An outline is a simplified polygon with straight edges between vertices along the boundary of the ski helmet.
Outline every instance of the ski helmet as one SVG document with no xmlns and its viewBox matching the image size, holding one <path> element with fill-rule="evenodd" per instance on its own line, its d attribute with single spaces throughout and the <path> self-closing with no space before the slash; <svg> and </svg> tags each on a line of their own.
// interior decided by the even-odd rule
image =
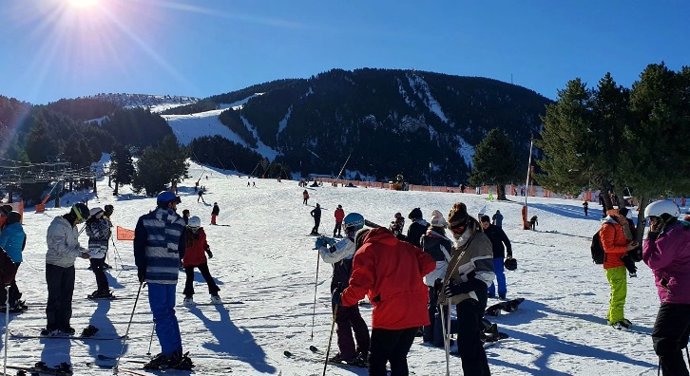
<svg viewBox="0 0 690 376">
<path fill-rule="evenodd" d="M 157 203 L 160 207 L 160 205 L 165 205 L 171 202 L 176 201 L 174 202 L 179 203 L 181 202 L 180 198 L 173 193 L 169 191 L 163 191 L 158 194 L 157 199 Z"/>
<path fill-rule="evenodd" d="M 90 213 L 90 217 L 99 217 L 99 213 L 102 217 L 103 212 L 104 213 L 103 209 L 99 207 L 94 207 L 96 208 L 92 208 L 89 213 Z"/>
<path fill-rule="evenodd" d="M 344 227 L 346 231 L 353 230 L 351 231 L 356 231 L 364 227 L 364 218 L 361 214 L 357 213 L 350 213 L 344 217 L 343 221 Z"/>
<path fill-rule="evenodd" d="M 512 271 L 517 269 L 517 261 L 516 259 L 511 257 L 512 258 L 506 258 L 504 262 L 504 264 L 505 268 Z"/>
<path fill-rule="evenodd" d="M 189 218 L 188 225 L 191 228 L 195 229 L 201 227 L 201 221 L 199 217 L 197 216 L 193 216 Z"/>
<path fill-rule="evenodd" d="M 674 218 L 680 216 L 680 211 L 677 205 L 673 202 L 669 200 L 659 200 L 651 203 L 645 208 L 644 214 L 645 218 L 652 217 L 662 217 L 666 215 L 665 219 L 673 217 Z"/>
<path fill-rule="evenodd" d="M 72 213 L 76 216 L 78 222 L 82 222 L 89 218 L 90 212 L 89 214 L 89 209 L 86 204 L 82 203 L 77 203 L 73 205 L 71 209 Z"/>
</svg>

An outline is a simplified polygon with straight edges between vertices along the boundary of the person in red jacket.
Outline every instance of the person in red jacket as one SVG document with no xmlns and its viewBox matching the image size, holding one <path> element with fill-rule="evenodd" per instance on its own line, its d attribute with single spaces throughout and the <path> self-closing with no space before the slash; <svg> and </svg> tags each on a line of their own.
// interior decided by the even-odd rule
<svg viewBox="0 0 690 376">
<path fill-rule="evenodd" d="M 342 238 L 341 231 L 343 219 L 344 219 L 345 215 L 341 205 L 338 205 L 337 208 L 334 213 L 335 221 L 335 226 L 333 232 L 333 237 L 335 237 Z"/>
<path fill-rule="evenodd" d="M 198 216 L 192 216 L 189 220 L 188 224 L 185 230 L 184 238 L 186 243 L 183 265 L 186 275 L 186 280 L 185 287 L 183 292 L 185 296 L 182 304 L 189 305 L 194 304 L 193 299 L 194 290 L 193 286 L 194 280 L 194 269 L 198 268 L 208 286 L 211 302 L 217 304 L 222 304 L 221 300 L 218 294 L 219 288 L 212 277 L 208 268 L 206 254 L 210 258 L 214 257 L 206 240 L 206 235 Z"/>
<path fill-rule="evenodd" d="M 408 376 L 407 355 L 419 327 L 430 324 L 427 309 L 428 291 L 423 282 L 423 276 L 434 270 L 436 265 L 434 259 L 419 248 L 397 239 L 391 232 L 384 228 L 360 230 L 355 237 L 357 250 L 353 260 L 353 267 L 349 285 L 342 293 L 336 290 L 333 295 L 333 303 L 347 307 L 355 305 L 367 294 L 373 306 L 372 317 L 372 328 L 369 358 L 369 376 L 387 376 L 386 365 L 390 361 L 391 376 Z"/>
</svg>

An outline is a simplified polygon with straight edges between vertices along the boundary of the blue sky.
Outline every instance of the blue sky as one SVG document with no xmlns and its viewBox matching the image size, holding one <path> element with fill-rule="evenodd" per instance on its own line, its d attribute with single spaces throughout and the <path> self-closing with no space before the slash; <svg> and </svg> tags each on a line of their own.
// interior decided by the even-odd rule
<svg viewBox="0 0 690 376">
<path fill-rule="evenodd" d="M 104 92 L 185 95 L 204 97 L 236 90 L 250 85 L 281 78 L 305 78 L 333 68 L 354 69 L 363 67 L 416 69 L 465 76 L 482 76 L 519 84 L 553 99 L 568 80 L 579 76 L 592 86 L 608 71 L 619 84 L 630 87 L 647 64 L 664 61 L 674 71 L 690 63 L 690 2 L 685 0 L 663 1 L 586 1 L 578 0 L 540 1 L 318 1 L 202 0 L 4 0 L 0 20 L 0 94 L 37 104 Z"/>
</svg>

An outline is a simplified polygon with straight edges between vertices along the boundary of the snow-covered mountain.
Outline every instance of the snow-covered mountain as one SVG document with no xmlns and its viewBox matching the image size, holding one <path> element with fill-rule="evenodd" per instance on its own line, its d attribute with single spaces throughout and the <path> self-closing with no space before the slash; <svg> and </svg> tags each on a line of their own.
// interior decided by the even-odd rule
<svg viewBox="0 0 690 376">
<path fill-rule="evenodd" d="M 160 95 L 136 94 L 114 93 L 100 93 L 93 96 L 87 97 L 88 98 L 100 100 L 112 103 L 121 107 L 130 108 L 140 107 L 141 108 L 149 108 L 153 112 L 161 112 L 175 107 L 197 103 L 199 98 L 184 96 Z"/>
<path fill-rule="evenodd" d="M 178 283 L 177 310 L 184 346 L 198 366 L 195 375 L 270 375 L 297 376 L 322 375 L 324 355 L 310 353 L 309 345 L 326 350 L 331 328 L 329 287 L 332 269 L 317 259 L 313 237 L 307 235 L 313 225 L 309 206 L 302 205 L 302 190 L 294 180 L 249 179 L 192 164 L 189 178 L 178 185 L 182 201 L 177 210 L 187 209 L 202 218 L 214 257 L 207 263 L 220 288 L 224 306 L 181 306 L 184 275 Z M 605 325 L 610 290 L 602 267 L 591 263 L 589 247 L 591 236 L 599 227 L 601 211 L 592 203 L 589 217 L 584 217 L 580 201 L 548 198 L 529 198 L 529 214 L 540 218 L 536 231 L 522 231 L 520 209 L 523 198 L 511 196 L 504 202 L 487 201 L 487 195 L 421 192 L 324 186 L 310 189 L 309 205 L 319 203 L 324 209 L 320 233 L 330 234 L 334 224 L 332 212 L 340 203 L 347 212 L 359 212 L 373 222 L 387 224 L 398 210 L 404 214 L 419 206 L 427 219 L 435 208 L 446 214 L 455 201 L 466 202 L 470 213 L 493 213 L 499 209 L 505 216 L 503 224 L 519 264 L 516 271 L 507 273 L 509 298 L 523 297 L 527 300 L 514 312 L 491 319 L 510 337 L 486 349 L 493 376 L 539 375 L 544 376 L 656 375 L 657 360 L 650 335 L 659 304 L 650 269 L 639 263 L 638 277 L 629 279 L 625 316 L 634 323 L 634 331 L 619 331 Z M 145 287 L 135 305 L 138 286 L 131 241 L 116 240 L 109 252 L 109 283 L 120 300 L 93 302 L 84 298 L 95 289 L 95 279 L 85 260 L 76 260 L 76 278 L 71 325 L 80 331 L 91 323 L 101 329 L 97 335 L 105 337 L 125 334 L 134 311 L 128 340 L 71 340 L 7 338 L 8 364 L 29 365 L 41 360 L 51 365 L 69 361 L 78 376 L 112 375 L 113 371 L 96 367 L 98 355 L 123 356 L 121 368 L 138 369 L 148 353 L 153 325 Z M 45 326 L 45 235 L 50 221 L 77 200 L 88 199 L 89 207 L 115 205 L 114 225 L 133 230 L 138 217 L 155 208 L 155 199 L 139 197 L 122 186 L 118 198 L 111 195 L 106 181 L 98 181 L 99 198 L 86 193 L 64 197 L 63 208 L 49 208 L 43 214 L 28 207 L 23 220 L 28 239 L 17 281 L 30 309 L 20 315 L 12 315 L 8 330 L 13 333 L 36 334 Z M 423 345 L 417 337 L 408 356 L 411 374 L 419 376 L 444 375 L 445 369 L 444 349 Z M 366 370 L 328 365 L 327 374 L 343 376 L 366 375 Z M 199 273 L 195 274 L 195 302 L 208 302 L 209 296 Z M 209 225 L 212 202 L 220 203 L 219 227 Z M 198 202 L 193 188 L 197 181 L 206 188 L 205 203 Z M 461 360 L 450 356 L 451 375 L 461 375 Z M 367 323 L 371 324 L 371 308 L 359 307 Z M 153 354 L 160 352 L 155 336 L 149 351 Z M 287 350 L 298 356 L 288 360 L 283 353 Z M 338 351 L 334 336 L 332 353 Z M 79 240 L 86 245 L 84 233 Z M 136 371 L 147 376 L 155 373 Z"/>
</svg>

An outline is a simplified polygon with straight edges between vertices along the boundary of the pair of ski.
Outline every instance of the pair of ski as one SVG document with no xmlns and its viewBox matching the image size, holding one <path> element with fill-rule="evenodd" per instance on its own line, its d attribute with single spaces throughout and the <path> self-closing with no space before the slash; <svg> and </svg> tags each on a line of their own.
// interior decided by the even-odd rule
<svg viewBox="0 0 690 376">
<path fill-rule="evenodd" d="M 73 375 L 72 369 L 70 365 L 66 363 L 63 363 L 57 366 L 53 367 L 49 367 L 43 362 L 37 362 L 34 366 L 30 367 L 13 365 L 7 365 L 7 368 L 12 369 L 19 371 L 18 375 L 26 374 L 31 375 L 39 375 L 62 376 L 69 376 Z"/>
<path fill-rule="evenodd" d="M 200 369 L 197 365 L 192 366 L 194 370 L 178 369 L 173 368 L 159 369 L 147 369 L 143 368 L 145 364 L 149 363 L 150 359 L 146 360 L 144 359 L 122 358 L 118 359 L 118 357 L 99 354 L 97 357 L 96 365 L 100 368 L 107 369 L 113 369 L 117 368 L 117 373 L 125 373 L 138 376 L 148 376 L 151 374 L 158 374 L 163 373 L 167 375 L 187 375 L 191 373 L 207 374 L 212 372 L 210 370 Z M 127 367 L 122 367 L 121 364 L 129 364 L 135 365 L 142 367 L 140 369 L 136 369 Z M 231 372 L 230 368 L 222 370 L 213 370 L 214 373 Z"/>
<path fill-rule="evenodd" d="M 17 339 L 59 339 L 82 340 L 121 340 L 127 337 L 123 335 L 121 336 L 111 336 L 103 337 L 95 336 L 99 329 L 92 325 L 90 325 L 82 330 L 81 335 L 78 336 L 66 334 L 50 335 L 34 335 L 10 332 L 10 338 Z"/>
<path fill-rule="evenodd" d="M 295 354 L 287 350 L 282 353 L 286 358 L 314 363 L 322 364 L 326 361 L 324 360 L 311 357 L 303 356 Z M 360 365 L 345 363 L 347 362 L 334 362 L 329 360 L 327 364 L 345 367 L 361 368 L 365 368 Z M 325 353 L 316 347 L 312 345 L 308 347 L 312 354 L 320 355 L 321 357 L 325 356 Z"/>
</svg>

